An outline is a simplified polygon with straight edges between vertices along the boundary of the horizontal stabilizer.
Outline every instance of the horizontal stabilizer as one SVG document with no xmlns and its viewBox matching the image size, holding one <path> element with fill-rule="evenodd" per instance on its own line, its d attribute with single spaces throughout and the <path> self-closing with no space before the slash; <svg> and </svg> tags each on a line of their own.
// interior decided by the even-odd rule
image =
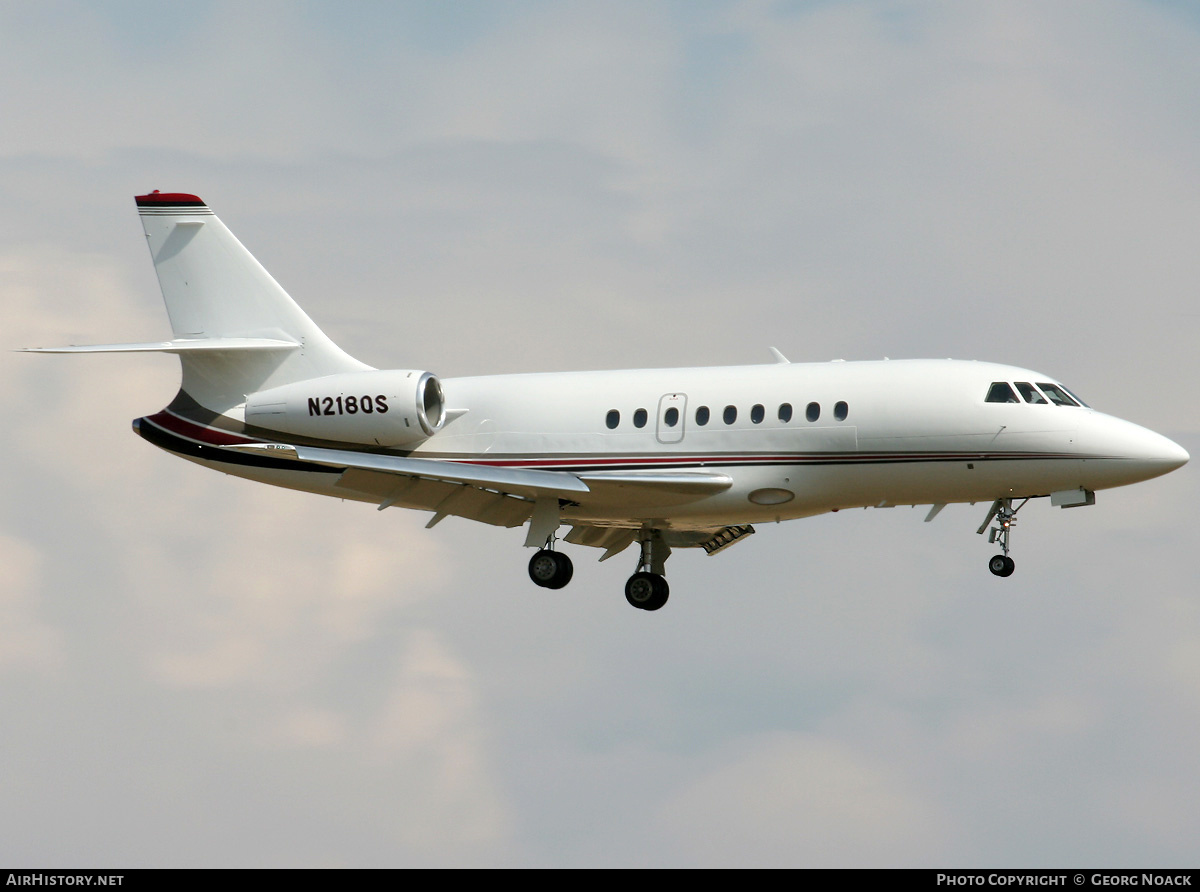
<svg viewBox="0 0 1200 892">
<path fill-rule="evenodd" d="M 277 339 L 225 337 L 216 338 L 177 339 L 159 342 L 94 345 L 78 345 L 54 347 L 25 348 L 18 352 L 63 354 L 78 353 L 145 353 L 152 352 L 177 354 L 197 352 L 257 351 L 262 352 L 294 350 L 300 346 L 297 342 Z"/>
</svg>

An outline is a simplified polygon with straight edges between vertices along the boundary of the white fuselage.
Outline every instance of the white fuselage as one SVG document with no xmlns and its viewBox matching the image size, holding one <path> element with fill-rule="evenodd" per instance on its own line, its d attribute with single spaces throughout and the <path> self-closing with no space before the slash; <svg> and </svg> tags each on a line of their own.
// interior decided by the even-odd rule
<svg viewBox="0 0 1200 892">
<path fill-rule="evenodd" d="M 589 473 L 692 469 L 718 470 L 734 480 L 728 489 L 697 499 L 680 500 L 654 490 L 647 493 L 598 488 L 594 496 L 563 508 L 563 520 L 632 527 L 645 525 L 682 530 L 801 517 L 850 507 L 971 502 L 1119 486 L 1163 474 L 1187 461 L 1187 453 L 1168 439 L 1136 425 L 1082 406 L 984 401 L 993 382 L 1054 382 L 1050 377 L 1023 368 L 945 359 L 503 375 L 442 380 L 450 421 L 406 455 L 493 466 Z M 248 468 L 232 471 L 255 479 L 346 497 L 346 492 L 299 475 Z M 820 408 L 815 420 L 808 420 L 810 403 Z M 708 408 L 706 424 L 696 420 L 701 407 Z M 726 422 L 726 407 L 736 408 L 736 419 Z M 781 418 L 780 406 L 790 407 L 790 419 Z"/>
</svg>

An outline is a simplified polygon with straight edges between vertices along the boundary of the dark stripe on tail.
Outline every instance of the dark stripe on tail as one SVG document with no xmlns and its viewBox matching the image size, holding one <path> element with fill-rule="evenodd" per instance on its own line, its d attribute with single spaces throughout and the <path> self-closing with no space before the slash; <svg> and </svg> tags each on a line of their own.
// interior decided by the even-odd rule
<svg viewBox="0 0 1200 892">
<path fill-rule="evenodd" d="M 293 460 L 264 457 L 203 445 L 177 436 L 156 425 L 149 417 L 133 419 L 132 425 L 135 433 L 162 449 L 186 457 L 239 466 L 336 475 L 342 473 L 342 469 L 300 462 Z"/>
</svg>

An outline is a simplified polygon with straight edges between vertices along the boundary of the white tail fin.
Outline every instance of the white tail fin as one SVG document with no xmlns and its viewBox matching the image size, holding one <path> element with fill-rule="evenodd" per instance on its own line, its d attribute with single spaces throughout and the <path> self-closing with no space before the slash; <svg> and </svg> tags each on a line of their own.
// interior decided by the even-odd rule
<svg viewBox="0 0 1200 892">
<path fill-rule="evenodd" d="M 179 354 L 183 371 L 181 394 L 218 413 L 242 403 L 248 393 L 316 377 L 371 368 L 348 355 L 328 338 L 196 195 L 155 192 L 135 198 L 175 338 L 158 349 Z"/>
</svg>

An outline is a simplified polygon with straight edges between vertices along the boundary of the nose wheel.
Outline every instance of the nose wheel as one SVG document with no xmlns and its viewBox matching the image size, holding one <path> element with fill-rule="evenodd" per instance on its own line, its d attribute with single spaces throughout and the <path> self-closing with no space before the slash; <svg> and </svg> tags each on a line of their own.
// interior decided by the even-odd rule
<svg viewBox="0 0 1200 892">
<path fill-rule="evenodd" d="M 989 542 L 994 544 L 998 543 L 1004 552 L 989 559 L 988 566 L 991 573 L 998 577 L 1010 577 L 1015 569 L 1015 561 L 1009 556 L 1011 531 L 1016 521 L 1016 512 L 1030 500 L 1024 499 L 1014 509 L 1011 498 L 997 499 L 993 504 L 986 519 L 977 532 L 982 535 L 994 519 L 997 524 L 989 530 Z"/>
<path fill-rule="evenodd" d="M 1011 575 L 1015 569 L 1015 563 L 1013 559 L 1005 555 L 995 555 L 989 561 L 989 569 L 991 573 L 999 577 L 1006 577 Z"/>
</svg>

